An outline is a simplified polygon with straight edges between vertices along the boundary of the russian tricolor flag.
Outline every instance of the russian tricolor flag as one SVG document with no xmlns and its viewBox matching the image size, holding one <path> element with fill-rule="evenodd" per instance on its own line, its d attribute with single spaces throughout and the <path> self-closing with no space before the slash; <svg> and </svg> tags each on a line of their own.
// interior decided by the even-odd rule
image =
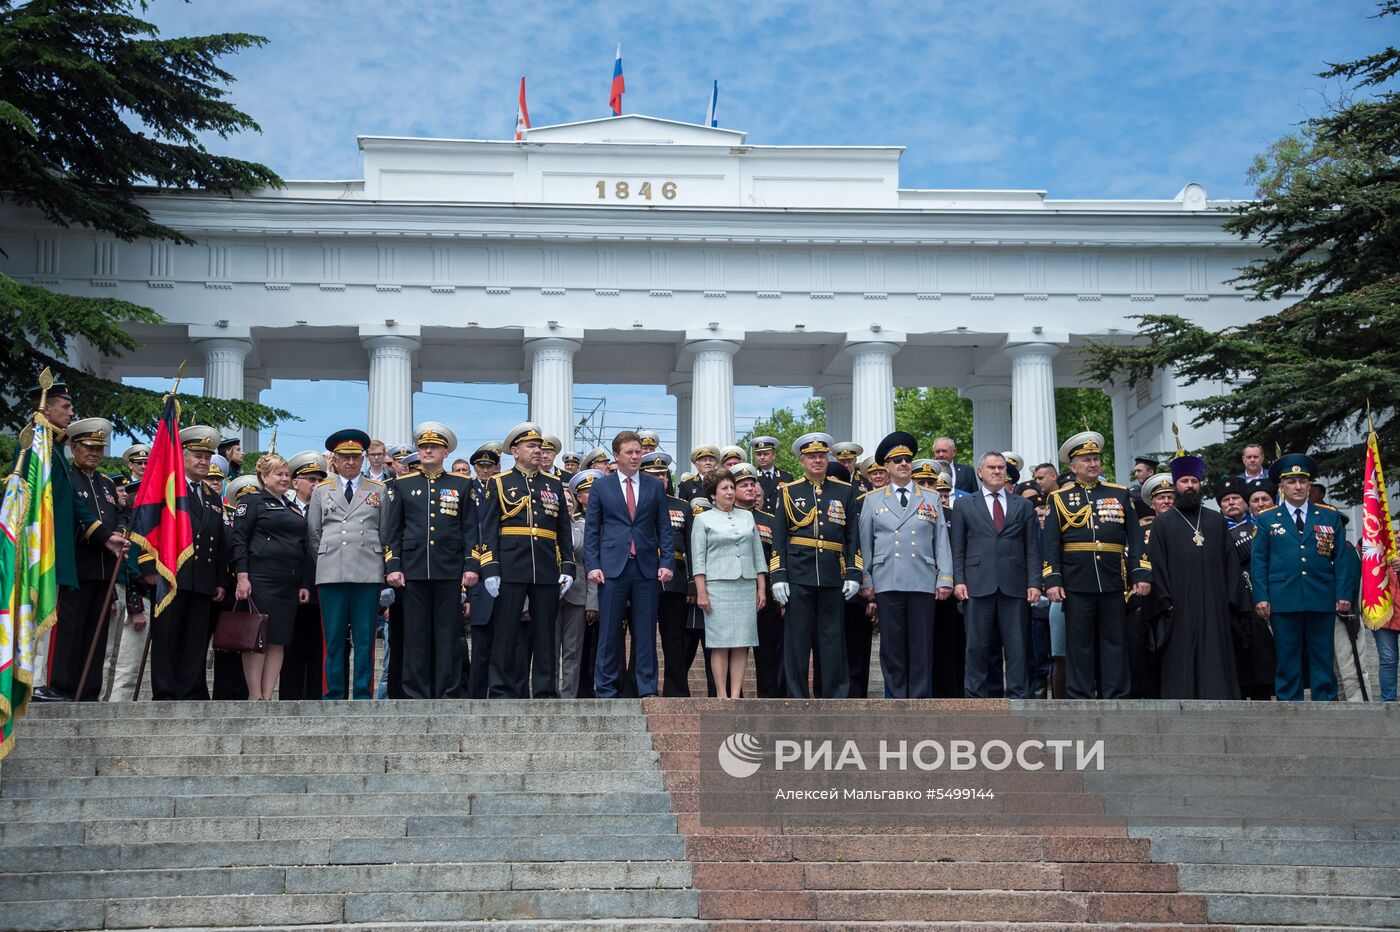
<svg viewBox="0 0 1400 932">
<path fill-rule="evenodd" d="M 610 105 L 613 115 L 621 115 L 622 109 L 622 98 L 625 88 L 621 48 L 621 44 L 618 42 L 610 93 Z"/>
</svg>

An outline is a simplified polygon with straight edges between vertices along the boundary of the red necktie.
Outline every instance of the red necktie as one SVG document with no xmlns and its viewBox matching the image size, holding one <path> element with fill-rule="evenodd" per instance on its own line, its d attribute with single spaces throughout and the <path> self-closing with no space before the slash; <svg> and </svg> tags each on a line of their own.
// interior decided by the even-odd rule
<svg viewBox="0 0 1400 932">
<path fill-rule="evenodd" d="M 625 483 L 625 489 L 626 501 L 630 517 L 634 518 L 636 511 L 636 501 L 632 483 L 633 481 L 631 477 L 626 477 L 624 481 Z M 629 543 L 629 549 L 630 555 L 635 556 L 635 542 L 634 540 Z"/>
<path fill-rule="evenodd" d="M 1000 500 L 1000 494 L 993 494 L 993 507 L 992 511 L 994 526 L 998 533 L 1003 529 L 1004 521 L 1004 512 Z"/>
</svg>

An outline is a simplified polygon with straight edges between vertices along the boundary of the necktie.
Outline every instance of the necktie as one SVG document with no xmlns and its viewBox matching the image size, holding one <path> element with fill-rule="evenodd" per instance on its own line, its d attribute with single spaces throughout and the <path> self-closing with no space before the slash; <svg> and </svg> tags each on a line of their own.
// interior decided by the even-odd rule
<svg viewBox="0 0 1400 932">
<path fill-rule="evenodd" d="M 999 532 L 1003 529 L 1004 523 L 1004 513 L 999 494 L 993 492 L 992 496 L 993 500 L 992 515 L 995 529 Z"/>
<path fill-rule="evenodd" d="M 203 497 L 201 493 L 201 484 L 196 482 L 197 483 L 191 483 L 190 487 L 192 495 L 202 508 L 203 505 Z"/>
<path fill-rule="evenodd" d="M 352 503 L 354 493 L 352 480 L 347 479 L 345 485 L 345 492 L 344 496 L 347 504 Z"/>
<path fill-rule="evenodd" d="M 908 502 L 907 489 L 902 487 L 897 490 L 900 497 L 901 507 L 903 508 L 907 508 Z"/>
<path fill-rule="evenodd" d="M 625 485 L 626 501 L 629 513 L 629 517 L 635 517 L 636 509 L 636 501 L 632 483 L 632 477 L 625 477 Z M 629 552 L 631 556 L 635 556 L 636 552 L 635 545 L 635 539 L 629 542 Z"/>
<path fill-rule="evenodd" d="M 1305 527 L 1303 511 L 1302 509 L 1296 509 L 1294 513 L 1297 530 L 1301 533 L 1305 533 Z"/>
</svg>

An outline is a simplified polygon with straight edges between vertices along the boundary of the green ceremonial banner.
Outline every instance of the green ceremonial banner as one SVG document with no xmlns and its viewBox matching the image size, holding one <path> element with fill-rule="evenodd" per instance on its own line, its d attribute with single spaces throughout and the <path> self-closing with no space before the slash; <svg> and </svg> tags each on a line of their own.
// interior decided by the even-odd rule
<svg viewBox="0 0 1400 932">
<path fill-rule="evenodd" d="M 56 621 L 58 584 L 55 566 L 55 537 L 51 467 L 51 426 L 38 415 L 28 446 L 21 450 L 18 468 L 8 477 L 0 510 L 0 759 L 7 755 L 14 745 L 14 726 L 26 709 L 33 688 L 35 645 Z"/>
</svg>

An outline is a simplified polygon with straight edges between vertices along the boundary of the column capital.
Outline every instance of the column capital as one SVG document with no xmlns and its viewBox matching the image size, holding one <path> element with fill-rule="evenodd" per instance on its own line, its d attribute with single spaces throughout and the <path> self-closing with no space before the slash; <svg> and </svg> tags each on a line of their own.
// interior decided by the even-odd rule
<svg viewBox="0 0 1400 932">
<path fill-rule="evenodd" d="M 212 353 L 232 353 L 244 358 L 251 353 L 253 346 L 251 339 L 234 337 L 220 337 L 216 338 L 202 338 L 194 340 L 196 348 L 207 356 Z"/>
<path fill-rule="evenodd" d="M 371 336 L 360 335 L 361 343 L 366 349 L 371 351 L 383 348 L 396 348 L 405 350 L 410 352 L 418 350 L 421 346 L 421 341 L 415 337 L 396 334 L 387 334 Z"/>
<path fill-rule="evenodd" d="M 741 346 L 743 336 L 741 332 L 737 333 L 737 339 L 721 336 L 725 331 L 687 331 L 684 348 L 687 353 L 694 354 L 705 352 L 721 352 L 732 356 L 738 353 Z"/>
<path fill-rule="evenodd" d="M 870 341 L 866 342 L 849 343 L 844 347 L 845 351 L 853 360 L 873 356 L 882 356 L 892 358 L 902 348 L 901 344 L 893 343 L 886 341 Z"/>
<path fill-rule="evenodd" d="M 1010 383 L 994 382 L 967 385 L 959 388 L 959 396 L 975 402 L 990 401 L 1009 401 L 1013 395 Z"/>
<path fill-rule="evenodd" d="M 236 326 L 188 325 L 187 330 L 189 338 L 193 341 L 199 342 L 209 339 L 226 339 L 239 340 L 251 342 L 251 331 L 250 327 Z"/>
<path fill-rule="evenodd" d="M 584 339 L 584 330 L 576 328 L 550 327 L 526 327 L 523 331 L 523 338 L 527 347 L 533 345 L 538 341 L 555 340 L 571 344 L 576 348 Z"/>
<path fill-rule="evenodd" d="M 673 372 L 667 380 L 667 394 L 675 396 L 690 395 L 693 390 L 692 374 L 688 372 Z"/>
<path fill-rule="evenodd" d="M 1007 357 L 1012 358 L 1029 355 L 1056 356 L 1068 343 L 1068 335 L 1050 334 L 1010 334 L 1002 351 Z"/>
<path fill-rule="evenodd" d="M 844 348 L 853 355 L 862 354 L 866 352 L 878 352 L 894 355 L 907 341 L 907 335 L 902 331 L 866 328 L 862 330 L 846 332 Z"/>
<path fill-rule="evenodd" d="M 815 395 L 825 398 L 836 395 L 843 396 L 849 396 L 852 391 L 852 378 L 848 375 L 837 375 L 833 376 L 824 376 L 813 384 L 813 391 Z"/>
<path fill-rule="evenodd" d="M 411 349 L 418 349 L 421 344 L 421 325 L 381 324 L 361 324 L 358 328 L 358 334 L 365 348 L 374 348 L 378 346 L 405 346 Z M 390 341 L 378 342 L 382 338 L 396 338 L 406 342 L 394 342 Z"/>
</svg>

